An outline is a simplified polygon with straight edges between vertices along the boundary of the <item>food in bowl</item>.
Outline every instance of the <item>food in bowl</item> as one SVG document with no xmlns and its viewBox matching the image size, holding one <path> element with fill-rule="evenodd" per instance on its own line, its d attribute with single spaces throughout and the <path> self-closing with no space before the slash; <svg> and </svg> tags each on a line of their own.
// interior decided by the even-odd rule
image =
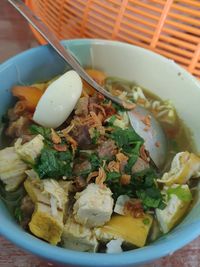
<svg viewBox="0 0 200 267">
<path fill-rule="evenodd" d="M 142 247 L 158 238 L 161 234 L 169 232 L 180 221 L 190 208 L 195 194 L 196 184 L 200 168 L 200 158 L 195 155 L 195 150 L 186 128 L 179 118 L 173 105 L 168 101 L 162 100 L 150 92 L 131 82 L 118 78 L 108 77 L 102 72 L 95 70 L 87 70 L 89 74 L 114 95 L 141 105 L 150 110 L 162 125 L 169 142 L 168 156 L 165 164 L 162 169 L 157 169 L 145 147 L 145 141 L 131 127 L 125 110 L 96 92 L 83 82 L 83 90 L 80 77 L 74 71 L 70 71 L 61 76 L 45 83 L 13 87 L 12 92 L 18 99 L 15 106 L 8 110 L 5 128 L 5 134 L 9 139 L 9 145 L 0 151 L 0 161 L 1 197 L 22 227 L 36 236 L 52 244 L 79 251 L 100 252 L 112 253 Z M 150 121 L 148 116 L 142 118 L 146 131 L 148 131 Z"/>
</svg>

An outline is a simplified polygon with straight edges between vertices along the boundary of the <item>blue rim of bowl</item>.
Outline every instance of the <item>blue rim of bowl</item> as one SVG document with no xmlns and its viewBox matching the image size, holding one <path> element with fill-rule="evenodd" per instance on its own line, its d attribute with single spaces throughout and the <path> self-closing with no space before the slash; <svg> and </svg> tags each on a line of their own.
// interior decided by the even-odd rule
<svg viewBox="0 0 200 267">
<path fill-rule="evenodd" d="M 151 261 L 167 255 L 170 255 L 177 250 L 181 248 L 196 238 L 200 235 L 200 219 L 186 226 L 183 226 L 184 230 L 175 231 L 171 231 L 173 234 L 173 238 L 171 235 L 170 241 L 165 240 L 161 242 L 153 243 L 143 248 L 139 248 L 135 250 L 125 252 L 118 254 L 90 253 L 86 252 L 80 252 L 66 249 L 59 247 L 53 246 L 43 241 L 24 231 L 23 237 L 22 235 L 22 231 L 18 225 L 0 214 L 0 234 L 15 244 L 23 249 L 39 256 L 53 262 L 57 262 L 63 264 L 71 264 L 83 266 L 119 266 L 133 264 L 140 264 Z M 134 47 L 147 53 L 154 54 L 154 56 L 158 57 L 163 61 L 170 61 L 174 66 L 177 73 L 181 71 L 184 76 L 200 88 L 200 84 L 198 80 L 181 67 L 176 64 L 172 61 L 162 56 L 143 48 L 117 41 L 110 41 L 98 39 L 73 39 L 75 40 L 62 41 L 64 44 L 69 45 L 77 44 L 79 45 L 84 44 L 89 45 L 96 44 L 105 45 L 128 46 Z M 8 64 L 12 62 L 20 56 L 25 56 L 38 50 L 44 49 L 50 45 L 46 45 L 30 49 L 15 56 L 9 59 L 0 65 L 0 71 Z"/>
</svg>

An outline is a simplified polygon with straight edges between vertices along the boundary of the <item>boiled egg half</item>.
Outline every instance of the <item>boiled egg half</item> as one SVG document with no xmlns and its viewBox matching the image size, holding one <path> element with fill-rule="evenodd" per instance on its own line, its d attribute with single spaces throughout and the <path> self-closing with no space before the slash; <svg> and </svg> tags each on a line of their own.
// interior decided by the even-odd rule
<svg viewBox="0 0 200 267">
<path fill-rule="evenodd" d="M 64 74 L 56 80 L 50 84 L 40 99 L 37 105 L 33 116 L 33 120 L 40 125 L 44 127 L 56 128 L 62 124 L 68 117 L 71 113 L 81 95 L 82 89 L 82 80 L 75 70 L 70 70 Z"/>
</svg>

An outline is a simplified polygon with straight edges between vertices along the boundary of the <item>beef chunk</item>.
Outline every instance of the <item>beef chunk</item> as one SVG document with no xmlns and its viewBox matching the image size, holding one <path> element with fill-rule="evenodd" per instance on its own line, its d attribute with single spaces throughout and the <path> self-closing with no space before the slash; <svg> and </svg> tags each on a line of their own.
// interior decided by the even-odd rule
<svg viewBox="0 0 200 267">
<path fill-rule="evenodd" d="M 149 168 L 149 163 L 145 161 L 141 158 L 139 157 L 136 162 L 132 168 L 132 173 L 136 173 L 144 170 Z"/>
<path fill-rule="evenodd" d="M 81 97 L 78 102 L 76 107 L 75 114 L 81 116 L 87 116 L 88 114 L 88 106 L 89 98 L 87 97 Z"/>
<path fill-rule="evenodd" d="M 78 125 L 73 128 L 73 129 L 70 133 L 70 134 L 77 142 L 80 149 L 87 149 L 92 143 L 92 142 L 89 132 L 88 126 L 84 125 Z"/>
<path fill-rule="evenodd" d="M 27 194 L 22 200 L 20 208 L 22 212 L 23 216 L 22 217 L 21 225 L 24 229 L 28 229 L 28 225 L 31 220 L 32 215 L 34 211 L 34 204 L 31 199 Z"/>
<path fill-rule="evenodd" d="M 112 140 L 108 140 L 106 141 L 102 141 L 100 145 L 99 145 L 97 150 L 98 154 L 99 157 L 101 158 L 105 158 L 112 159 L 113 156 L 117 153 L 117 149 L 115 148 L 117 148 L 114 141 Z"/>
</svg>

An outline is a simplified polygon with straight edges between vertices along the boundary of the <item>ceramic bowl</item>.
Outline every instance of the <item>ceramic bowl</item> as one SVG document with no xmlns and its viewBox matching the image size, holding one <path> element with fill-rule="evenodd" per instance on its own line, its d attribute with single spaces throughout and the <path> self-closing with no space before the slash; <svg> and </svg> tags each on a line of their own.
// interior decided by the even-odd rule
<svg viewBox="0 0 200 267">
<path fill-rule="evenodd" d="M 100 40 L 92 40 L 82 39 L 78 40 L 63 41 L 63 45 L 71 51 L 77 59 L 83 66 L 96 68 L 104 71 L 110 76 L 116 76 L 134 81 L 153 92 L 164 99 L 170 99 L 175 106 L 180 117 L 191 130 L 195 141 L 198 152 L 200 152 L 200 126 L 198 114 L 200 114 L 200 85 L 198 81 L 183 69 L 172 61 L 142 48 L 120 42 Z M 193 208 L 187 215 L 182 222 L 169 233 L 163 236 L 153 243 L 142 248 L 118 254 L 104 254 L 80 252 L 68 250 L 58 247 L 53 246 L 43 241 L 24 231 L 14 222 L 6 208 L 2 202 L 0 202 L 0 234 L 22 248 L 49 260 L 50 261 L 66 264 L 82 266 L 132 266 L 145 263 L 170 254 L 187 244 L 200 234 L 200 203 L 198 200 Z M 54 76 L 70 68 L 54 51 L 50 46 L 41 46 L 36 48 L 29 50 L 10 59 L 0 66 L 0 117 L 7 112 L 8 107 L 12 105 L 13 101 L 10 90 L 13 85 L 20 84 L 29 84 L 50 79 Z"/>
</svg>

